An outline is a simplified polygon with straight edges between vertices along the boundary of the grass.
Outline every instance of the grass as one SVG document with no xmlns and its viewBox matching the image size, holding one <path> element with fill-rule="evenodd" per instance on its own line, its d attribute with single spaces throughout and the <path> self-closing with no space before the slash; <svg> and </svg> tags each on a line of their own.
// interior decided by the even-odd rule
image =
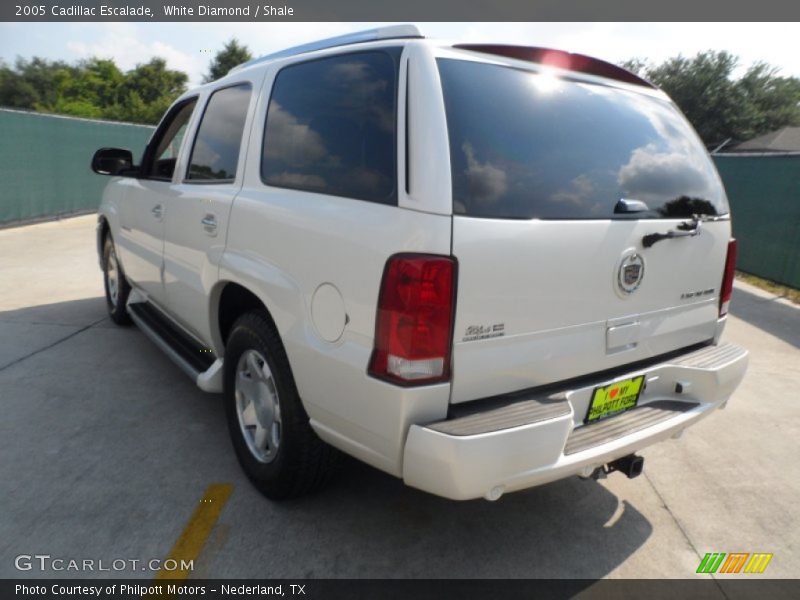
<svg viewBox="0 0 800 600">
<path fill-rule="evenodd" d="M 766 291 L 787 299 L 796 304 L 800 304 L 800 290 L 781 284 L 749 274 L 736 271 L 736 275 L 738 279 Z"/>
</svg>

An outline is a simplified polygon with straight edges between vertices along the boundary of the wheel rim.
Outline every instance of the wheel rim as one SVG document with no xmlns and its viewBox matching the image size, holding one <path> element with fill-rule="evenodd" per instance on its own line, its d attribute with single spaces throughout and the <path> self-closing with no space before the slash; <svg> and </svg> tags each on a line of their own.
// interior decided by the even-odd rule
<svg viewBox="0 0 800 600">
<path fill-rule="evenodd" d="M 111 244 L 106 266 L 106 275 L 108 287 L 109 298 L 112 304 L 116 305 L 119 291 L 119 269 L 115 251 L 113 246 Z"/>
<path fill-rule="evenodd" d="M 269 463 L 275 459 L 281 442 L 281 418 L 279 398 L 274 378 L 264 356 L 256 350 L 251 349 L 244 352 L 238 360 L 235 381 L 235 400 L 238 419 L 243 437 L 251 454 L 260 462 Z"/>
</svg>

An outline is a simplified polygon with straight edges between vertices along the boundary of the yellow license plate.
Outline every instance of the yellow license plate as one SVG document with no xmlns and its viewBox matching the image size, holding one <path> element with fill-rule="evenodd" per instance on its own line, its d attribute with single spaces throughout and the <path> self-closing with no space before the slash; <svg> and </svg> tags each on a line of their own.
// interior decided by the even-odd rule
<svg viewBox="0 0 800 600">
<path fill-rule="evenodd" d="M 635 407 L 637 403 L 643 387 L 644 375 L 620 381 L 604 386 L 595 388 L 587 415 L 584 422 L 589 423 L 621 413 Z"/>
</svg>

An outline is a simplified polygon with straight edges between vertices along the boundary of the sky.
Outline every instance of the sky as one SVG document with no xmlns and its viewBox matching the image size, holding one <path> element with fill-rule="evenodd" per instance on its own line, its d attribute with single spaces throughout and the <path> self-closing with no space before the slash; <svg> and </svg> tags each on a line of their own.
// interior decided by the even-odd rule
<svg viewBox="0 0 800 600">
<path fill-rule="evenodd" d="M 247 45 L 255 56 L 314 40 L 384 25 L 379 23 L 183 23 L 118 22 L 114 23 L 0 23 L 0 58 L 11 64 L 18 55 L 27 58 L 34 56 L 72 61 L 93 56 L 113 58 L 124 71 L 155 56 L 165 57 L 170 68 L 182 70 L 189 75 L 191 85 L 200 83 L 214 53 L 233 37 Z M 416 23 L 424 36 L 458 41 L 495 42 L 550 47 L 592 55 L 615 63 L 633 57 L 644 58 L 656 63 L 677 55 L 691 56 L 703 50 L 726 50 L 741 57 L 739 74 L 755 61 L 765 61 L 781 69 L 781 75 L 800 77 L 800 23 Z"/>
</svg>

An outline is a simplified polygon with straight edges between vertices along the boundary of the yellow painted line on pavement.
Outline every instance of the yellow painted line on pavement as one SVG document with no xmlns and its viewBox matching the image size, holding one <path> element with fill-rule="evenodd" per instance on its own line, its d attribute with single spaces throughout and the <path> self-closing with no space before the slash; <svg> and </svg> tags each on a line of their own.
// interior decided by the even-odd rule
<svg viewBox="0 0 800 600">
<path fill-rule="evenodd" d="M 223 509 L 233 490 L 233 484 L 210 484 L 206 490 L 204 495 L 166 559 L 161 563 L 162 567 L 154 577 L 154 581 L 165 580 L 186 580 L 191 570 L 181 567 L 188 566 L 186 562 L 196 560 L 201 553 Z M 178 568 L 174 570 L 165 570 L 164 565 L 170 560 L 174 561 Z"/>
</svg>

